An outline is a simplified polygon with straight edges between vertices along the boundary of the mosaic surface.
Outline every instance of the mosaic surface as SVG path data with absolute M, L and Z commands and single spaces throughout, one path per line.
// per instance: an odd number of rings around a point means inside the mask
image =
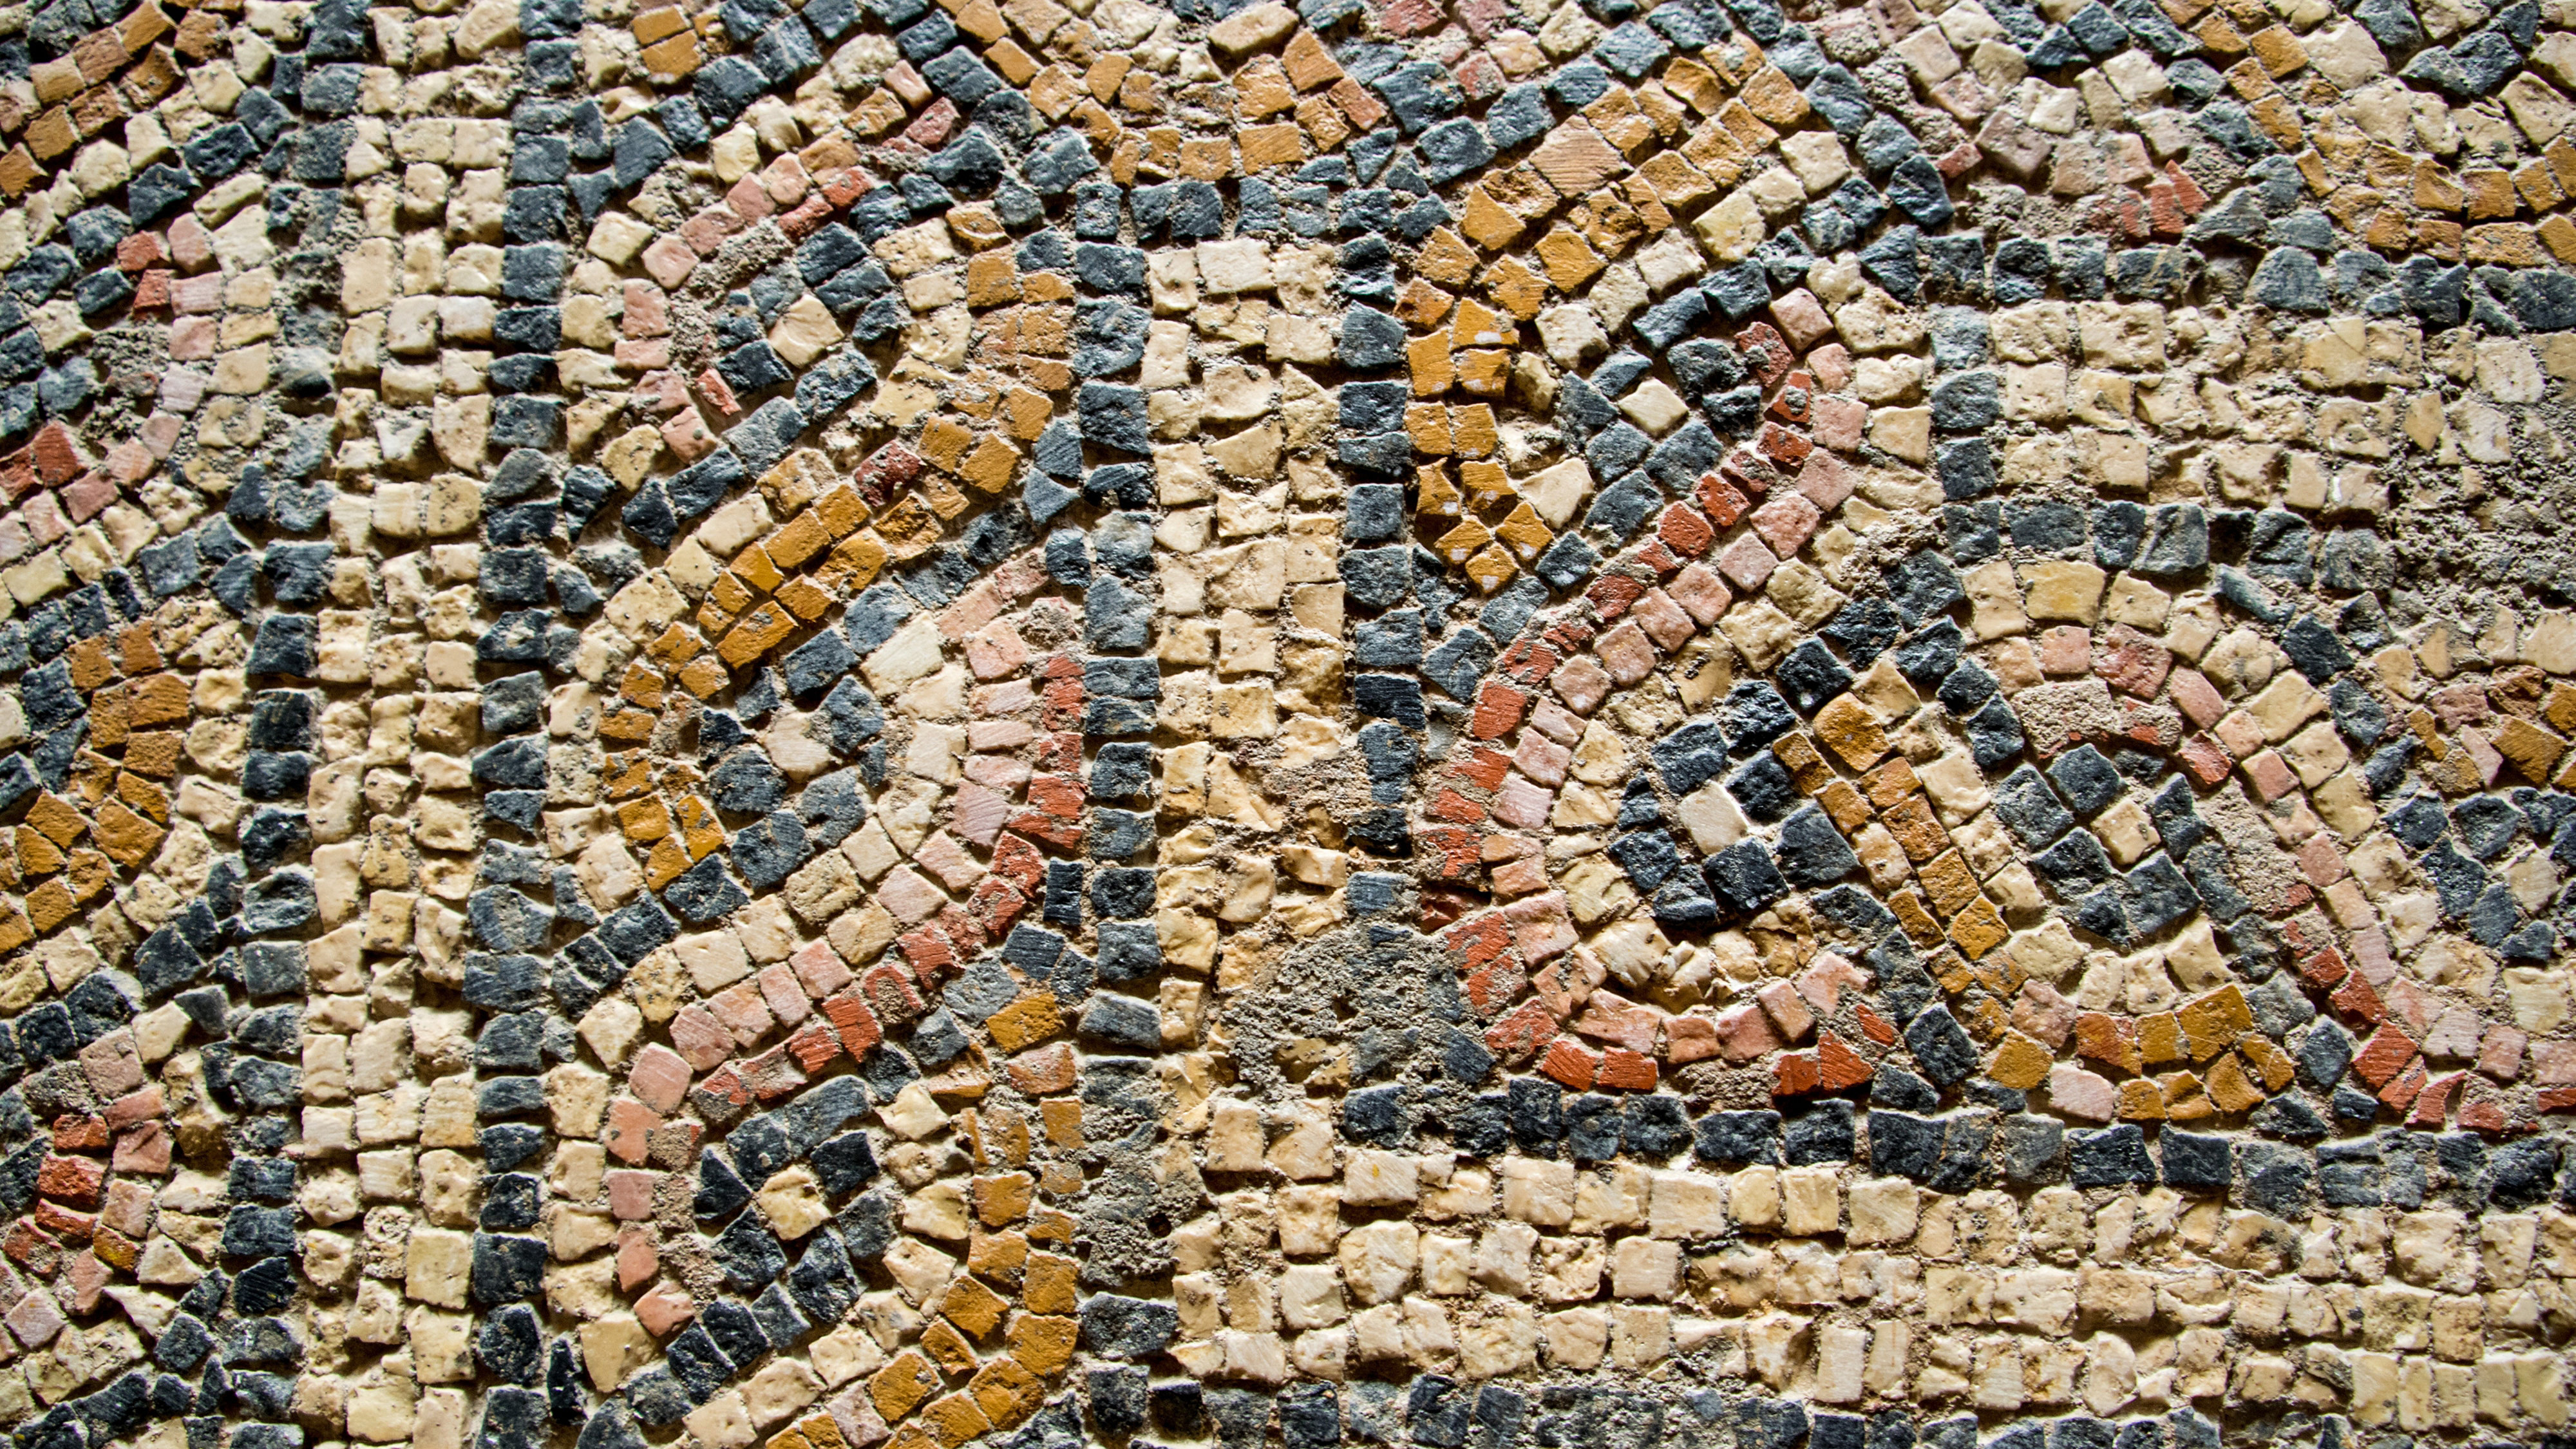
M 2576 1449 L 2576 894 L 2576 0 L 1800 0 L 721 0 L 46 0 L 0 8 L 0 1425 L 13 1449 L 1056 1449 L 1077 1444 L 1795 1449 Z

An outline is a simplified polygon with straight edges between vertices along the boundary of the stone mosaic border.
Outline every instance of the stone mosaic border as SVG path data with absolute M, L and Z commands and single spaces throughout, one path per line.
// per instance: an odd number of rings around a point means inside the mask
M 2555 4 L 1963 0 L 1784 10 L 1773 0 L 1241 4 L 958 0 L 141 5 L 62 0 L 0 12 L 0 674 L 0 1210 L 0 1418 L 21 1446 L 824 1449 L 1129 1441 L 2049 1449 L 2561 1441 L 2576 1259 L 2576 1061 L 2561 873 L 2576 862 L 2576 615 L 2567 596 L 2576 44 Z

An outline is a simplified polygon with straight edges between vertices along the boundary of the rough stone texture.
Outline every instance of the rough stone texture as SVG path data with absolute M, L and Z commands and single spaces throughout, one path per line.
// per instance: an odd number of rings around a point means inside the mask
M 2576 5 L 2355 4 L 1471 0 L 441 3 L 43 0 L 0 18 L 0 906 L 0 1424 L 25 1448 L 831 1449 L 1079 1442 L 2105 1449 L 2567 1442 L 2576 1315 L 2576 609 L 2568 528 L 2576 373 Z

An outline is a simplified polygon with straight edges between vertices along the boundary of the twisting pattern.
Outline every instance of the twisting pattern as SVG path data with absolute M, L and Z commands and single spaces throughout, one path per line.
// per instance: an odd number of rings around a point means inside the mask
M 2576 4 L 2566 0 L 1865 0 L 1173 0 L 411 0 L 46 0 L 0 13 L 0 1423 L 16 1449 L 939 1449 L 1169 1443 L 1761 1449 L 2412 1449 L 2418 1440 L 2568 1449 L 2576 1314 L 2576 709 Z

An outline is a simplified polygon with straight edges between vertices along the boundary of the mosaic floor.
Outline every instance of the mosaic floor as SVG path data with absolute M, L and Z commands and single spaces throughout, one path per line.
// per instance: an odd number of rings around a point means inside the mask
M 2576 0 L 1876 0 L 1842 9 L 1754 0 L 727 0 L 695 10 L 657 0 L 42 0 L 0 16 L 0 1427 L 11 1449 L 1056 1449 L 1077 1444 L 1795 1449 L 2576 1449 L 2576 750 Z

